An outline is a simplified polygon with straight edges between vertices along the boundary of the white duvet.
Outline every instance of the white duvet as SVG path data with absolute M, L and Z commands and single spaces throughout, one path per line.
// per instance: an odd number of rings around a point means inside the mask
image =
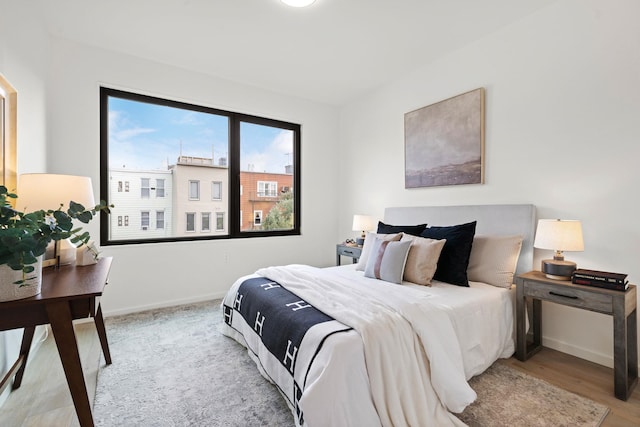
M 305 391 L 299 404 L 305 415 L 305 426 L 434 426 L 465 425 L 450 412 L 461 412 L 476 396 L 466 380 L 483 371 L 499 357 L 509 357 L 513 352 L 513 318 L 510 291 L 472 282 L 469 289 L 435 282 L 431 288 L 409 284 L 397 285 L 365 277 L 350 266 L 322 269 L 300 265 L 260 269 L 255 273 L 273 280 L 335 319 L 353 328 L 351 332 L 333 335 L 329 338 L 316 358 L 308 375 Z M 241 342 L 243 337 L 225 325 L 223 332 Z M 225 297 L 231 299 L 244 277 L 238 280 Z

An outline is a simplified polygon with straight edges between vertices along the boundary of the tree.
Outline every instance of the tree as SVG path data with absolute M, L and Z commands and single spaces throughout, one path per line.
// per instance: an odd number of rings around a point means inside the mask
M 292 229 L 294 225 L 293 204 L 293 192 L 288 192 L 282 194 L 279 200 L 269 212 L 263 220 L 262 227 L 263 230 L 275 230 Z

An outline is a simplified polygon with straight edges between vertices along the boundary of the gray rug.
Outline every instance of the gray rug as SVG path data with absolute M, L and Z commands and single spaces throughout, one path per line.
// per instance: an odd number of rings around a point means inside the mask
M 94 407 L 95 426 L 152 426 L 156 427 L 189 426 L 238 426 L 293 426 L 293 418 L 283 399 L 275 387 L 262 377 L 242 346 L 221 334 L 218 329 L 221 322 L 219 301 L 215 301 L 108 318 L 106 324 L 113 364 L 108 366 L 101 361 Z M 479 398 L 458 417 L 471 426 L 598 426 L 608 411 L 606 407 L 558 388 L 497 362 L 487 372 L 471 380 L 471 384 Z

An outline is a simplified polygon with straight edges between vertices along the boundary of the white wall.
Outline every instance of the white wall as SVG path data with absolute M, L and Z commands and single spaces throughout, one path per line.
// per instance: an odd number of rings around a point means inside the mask
M 640 3 L 635 0 L 565 0 L 552 5 L 490 36 L 391 82 L 370 95 L 344 107 L 340 114 L 341 157 L 340 178 L 344 186 L 338 211 L 341 234 L 350 235 L 350 218 L 353 213 L 369 213 L 381 219 L 385 206 L 531 203 L 536 204 L 539 218 L 579 219 L 583 221 L 585 252 L 565 254 L 581 267 L 628 273 L 632 283 L 640 284 L 640 266 L 637 249 L 640 241 L 640 226 L 638 221 L 640 173 L 640 31 L 636 18 L 640 15 Z M 486 87 L 486 184 L 404 190 L 403 113 L 479 87 Z M 549 304 L 543 304 L 543 344 L 612 367 L 612 320 L 608 316 Z M 552 252 L 536 250 L 535 266 Z
M 92 177 L 97 196 L 99 179 L 99 86 L 103 85 L 198 104 L 298 123 L 302 125 L 302 236 L 135 245 L 102 247 L 103 255 L 114 256 L 110 282 L 102 301 L 105 315 L 221 296 L 239 276 L 250 273 L 263 266 L 299 263 L 326 266 L 334 262 L 335 234 L 337 227 L 337 173 L 327 173 L 338 147 L 337 127 L 338 117 L 336 108 L 276 94 L 153 62 L 84 46 L 60 39 L 53 39 L 51 49 L 52 65 L 50 78 L 48 110 L 50 123 L 48 137 L 48 170 L 53 173 L 68 173 Z M 98 238 L 98 221 L 93 221 L 87 228 Z

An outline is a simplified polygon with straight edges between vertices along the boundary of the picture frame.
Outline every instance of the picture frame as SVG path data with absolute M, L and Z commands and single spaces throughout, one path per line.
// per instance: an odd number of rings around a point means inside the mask
M 484 146 L 485 124 L 485 88 L 478 88 L 407 113 L 404 117 L 405 135 L 405 188 L 411 188 L 484 183 Z

